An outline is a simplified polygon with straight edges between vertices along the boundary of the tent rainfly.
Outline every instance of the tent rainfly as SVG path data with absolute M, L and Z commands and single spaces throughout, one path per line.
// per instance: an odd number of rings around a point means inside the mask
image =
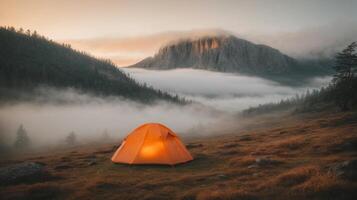
M 180 140 L 178 136 L 171 130 L 165 126 L 161 124 L 155 123 L 148 123 L 138 127 L 127 136 L 111 158 L 112 162 L 116 163 L 137 164 L 162 164 L 173 165 L 187 162 L 193 160 L 193 158 L 189 152 Z

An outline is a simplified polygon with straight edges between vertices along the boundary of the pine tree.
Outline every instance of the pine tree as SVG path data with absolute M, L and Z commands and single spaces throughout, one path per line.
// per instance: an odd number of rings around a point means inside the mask
M 343 81 L 345 80 L 352 79 L 357 71 L 357 55 L 355 51 L 356 51 L 357 44 L 356 42 L 352 42 L 351 44 L 347 46 L 344 50 L 336 55 L 336 63 L 335 67 L 334 67 L 337 73 L 334 77 L 334 82 Z
M 356 54 L 357 43 L 355 41 L 349 45 L 341 52 L 336 55 L 336 63 L 335 67 L 336 73 L 333 80 L 335 90 L 333 98 L 336 104 L 343 110 L 349 110 L 350 105 L 356 97 L 355 90 L 354 92 L 356 79 L 355 75 L 357 72 L 357 52 Z
M 21 124 L 17 131 L 17 134 L 16 139 L 14 145 L 15 148 L 20 149 L 25 149 L 30 147 L 30 143 L 31 143 L 26 131 L 23 126 L 22 124 Z
M 77 144 L 77 138 L 75 132 L 72 131 L 66 138 L 66 140 L 65 140 L 68 145 L 73 146 Z

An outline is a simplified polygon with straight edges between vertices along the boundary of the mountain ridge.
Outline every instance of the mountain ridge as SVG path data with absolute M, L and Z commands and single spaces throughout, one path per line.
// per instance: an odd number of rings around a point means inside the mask
M 302 77 L 317 74 L 327 74 L 326 70 L 319 66 L 312 64 L 307 64 L 302 62 L 282 53 L 279 50 L 263 44 L 258 44 L 226 34 L 218 36 L 204 36 L 192 39 L 183 39 L 171 42 L 161 48 L 154 56 L 146 58 L 130 67 L 161 70 L 180 68 L 189 68 L 209 70 L 214 71 L 240 73 L 265 77 L 286 75 L 291 76 L 301 75 Z

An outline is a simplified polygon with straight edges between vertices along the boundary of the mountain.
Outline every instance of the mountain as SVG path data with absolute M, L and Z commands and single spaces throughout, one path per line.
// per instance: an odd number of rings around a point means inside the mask
M 46 86 L 58 88 L 71 88 L 97 95 L 104 96 L 118 96 L 137 101 L 148 102 L 158 99 L 173 101 L 179 101 L 178 97 L 173 97 L 168 94 L 153 89 L 143 85 L 140 85 L 124 73 L 108 60 L 99 60 L 83 52 L 76 51 L 68 45 L 57 43 L 40 36 L 36 33 L 17 31 L 13 28 L 6 28 L 0 27 L 0 100 L 19 100 L 23 93 L 30 93 L 40 86 Z
M 134 67 L 150 69 L 157 69 L 161 70 L 165 69 L 182 68 L 191 68 L 227 72 L 236 72 L 253 75 L 264 76 L 273 76 L 288 75 L 295 76 L 298 74 L 304 75 L 320 73 L 326 73 L 327 70 L 315 64 L 306 64 L 284 54 L 278 50 L 265 45 L 255 44 L 246 40 L 240 39 L 231 35 L 222 35 L 220 36 L 208 36 L 192 39 L 180 40 L 169 44 L 161 48 L 156 55 L 145 59 L 129 67 Z

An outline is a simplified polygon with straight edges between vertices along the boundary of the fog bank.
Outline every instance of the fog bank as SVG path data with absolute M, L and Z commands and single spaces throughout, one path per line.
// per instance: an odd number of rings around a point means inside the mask
M 165 71 L 159 71 L 139 69 L 124 69 L 128 73 L 140 83 L 145 83 L 155 88 L 184 97 L 197 103 L 188 104 L 183 106 L 160 101 L 150 105 L 146 105 L 116 97 L 104 97 L 92 96 L 72 89 L 62 90 L 50 88 L 39 88 L 35 93 L 39 95 L 33 101 L 0 106 L 0 138 L 10 146 L 14 141 L 18 127 L 22 124 L 28 133 L 35 146 L 64 144 L 66 136 L 71 132 L 75 132 L 80 143 L 91 141 L 99 141 L 106 129 L 113 142 L 118 142 L 132 130 L 143 123 L 154 122 L 163 123 L 182 136 L 201 136 L 214 133 L 219 134 L 227 133 L 222 129 L 233 126 L 239 126 L 236 114 L 244 109 L 261 104 L 278 101 L 306 91 L 307 89 L 318 88 L 326 84 L 332 78 L 324 77 L 312 79 L 308 84 L 302 87 L 291 87 L 282 85 L 278 83 L 260 78 L 227 73 L 223 73 L 189 69 L 181 69 Z
M 214 72 L 202 70 L 188 69 L 178 69 L 162 71 L 154 70 L 149 70 L 134 68 L 123 68 L 128 73 L 135 79 L 142 83 L 146 83 L 154 88 L 182 96 L 190 100 L 193 100 L 222 111 L 229 112 L 237 112 L 247 108 L 261 104 L 279 101 L 282 99 L 291 97 L 305 92 L 309 89 L 314 89 L 326 86 L 332 77 L 318 77 L 310 80 L 307 84 L 300 87 L 295 87 L 285 86 L 273 81 L 268 80 L 261 78 L 229 73 Z
M 113 98 L 101 99 L 97 97 L 93 97 L 83 94 L 79 94 L 72 90 L 54 90 L 50 91 L 47 87 L 46 94 L 52 94 L 56 93 L 57 96 L 51 98 L 61 102 L 65 99 L 70 98 L 70 104 L 44 103 L 46 104 L 35 102 L 9 105 L 0 107 L 0 133 L 5 139 L 7 144 L 11 145 L 15 139 L 17 129 L 22 123 L 34 145 L 38 146 L 56 144 L 64 144 L 65 137 L 73 130 L 76 134 L 79 142 L 84 142 L 97 140 L 104 135 L 103 133 L 106 129 L 111 138 L 118 141 L 125 136 L 132 130 L 143 123 L 154 122 L 163 123 L 181 135 L 189 134 L 191 129 L 201 125 L 206 125 L 211 123 L 222 117 L 222 113 L 216 112 L 199 105 L 191 105 L 181 106 L 159 101 L 152 105 L 144 105 L 126 100 Z

